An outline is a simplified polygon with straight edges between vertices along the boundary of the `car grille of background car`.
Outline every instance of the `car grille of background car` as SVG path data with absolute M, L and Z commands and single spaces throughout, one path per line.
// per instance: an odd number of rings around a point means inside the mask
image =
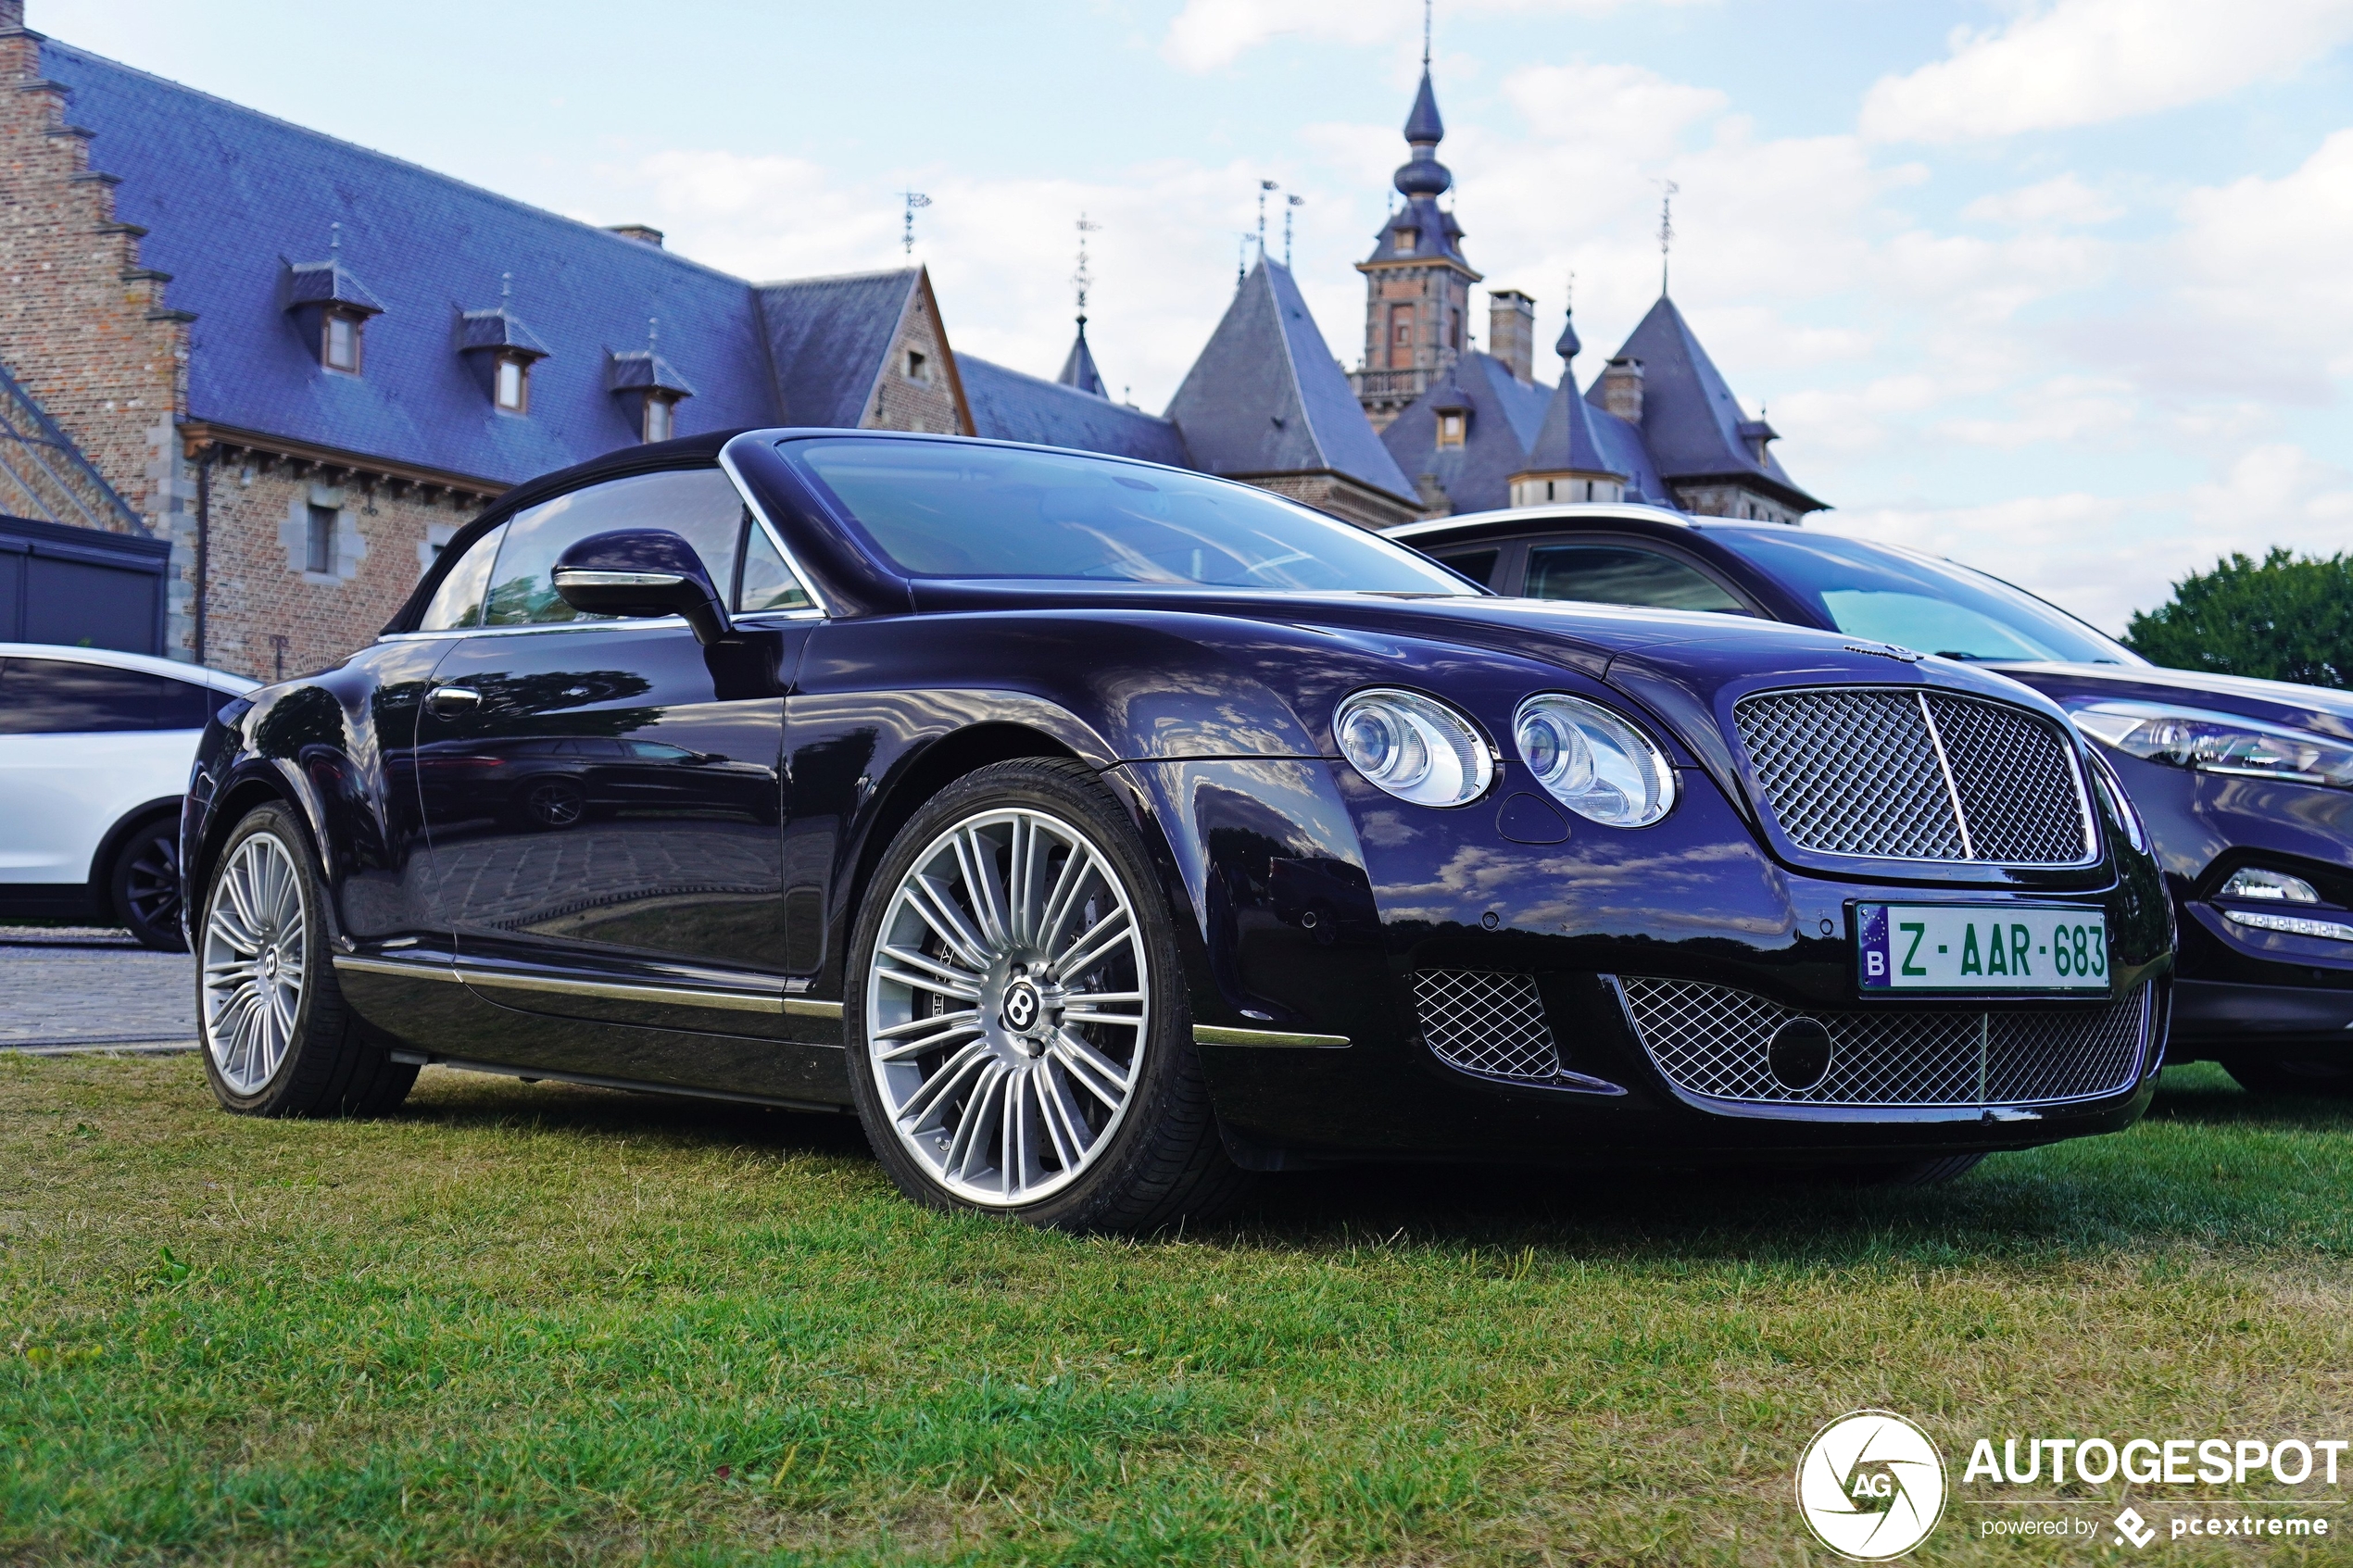
M 1781 831 L 1800 848 L 1851 856 L 2029 865 L 2072 865 L 2092 859 L 2087 799 L 2067 739 L 2055 722 L 1999 702 L 1919 688 L 1845 687 L 1758 694 L 1735 705 L 1734 722 Z

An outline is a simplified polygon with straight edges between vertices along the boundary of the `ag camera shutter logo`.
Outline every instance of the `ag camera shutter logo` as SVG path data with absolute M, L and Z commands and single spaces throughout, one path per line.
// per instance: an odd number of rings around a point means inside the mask
M 1823 1545 L 1843 1556 L 1858 1562 L 1881 1562 L 1900 1556 L 1922 1542 L 1940 1520 L 1946 1496 L 1945 1468 L 1932 1442 L 1918 1425 L 1899 1415 L 1881 1410 L 1863 1410 L 1841 1417 L 1818 1431 L 1801 1457 L 1796 1476 L 1797 1502 L 1809 1529 Z

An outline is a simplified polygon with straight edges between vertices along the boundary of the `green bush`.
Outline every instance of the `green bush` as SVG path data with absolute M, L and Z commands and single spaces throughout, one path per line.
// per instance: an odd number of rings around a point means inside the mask
M 2259 563 L 2237 552 L 2206 573 L 2193 573 L 2176 583 L 2171 600 L 2150 611 L 2134 613 L 2123 640 L 2127 646 L 2158 665 L 2342 688 L 2353 684 L 2353 557 L 2294 558 L 2285 547 L 2275 547 Z

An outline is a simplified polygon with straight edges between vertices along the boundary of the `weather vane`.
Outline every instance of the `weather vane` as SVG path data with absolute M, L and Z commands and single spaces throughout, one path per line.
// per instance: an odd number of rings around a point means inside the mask
M 1086 235 L 1101 231 L 1103 226 L 1091 220 L 1082 212 L 1075 224 L 1079 234 L 1077 268 L 1071 280 L 1076 289 L 1076 307 L 1080 322 L 1085 322 L 1088 293 L 1093 280 L 1088 270 L 1089 262 Z
M 904 214 L 902 245 L 907 257 L 912 258 L 914 227 L 914 215 L 917 210 L 933 205 L 929 195 L 911 191 L 902 192 L 904 202 Z
M 1425 75 L 1429 71 L 1431 54 L 1432 15 L 1432 0 L 1424 0 L 1424 19 L 1422 58 L 1422 65 Z
M 1262 178 L 1258 183 L 1256 238 L 1259 257 L 1264 260 L 1265 254 L 1266 216 L 1265 206 L 1267 194 L 1279 188 L 1277 182 Z
M 1673 180 L 1666 180 L 1662 182 L 1662 212 L 1658 233 L 1658 239 L 1662 260 L 1661 297 L 1667 294 L 1669 252 L 1675 233 L 1671 222 L 1671 204 L 1673 196 L 1679 193 L 1680 187 Z
M 1305 198 L 1298 194 L 1291 194 L 1288 195 L 1284 220 L 1285 263 L 1287 270 L 1292 266 L 1292 216 L 1295 211 L 1305 205 Z

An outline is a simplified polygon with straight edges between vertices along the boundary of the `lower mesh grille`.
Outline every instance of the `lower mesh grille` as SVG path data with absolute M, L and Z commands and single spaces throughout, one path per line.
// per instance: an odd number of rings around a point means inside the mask
M 1553 1079 L 1559 1073 L 1557 1057 L 1534 978 L 1529 974 L 1454 971 L 1418 971 L 1414 979 L 1424 1039 L 1438 1056 L 1454 1065 L 1485 1075 L 1524 1079 Z
M 2092 1098 L 2121 1091 L 2137 1080 L 2149 1032 L 2150 986 L 2145 986 L 2097 1011 L 1960 1012 L 1884 1010 L 1794 1010 L 1751 993 L 1693 982 L 1626 976 L 1618 982 L 1636 1036 L 1659 1071 L 1685 1092 L 1725 1099 L 1782 1104 L 1949 1107 L 2044 1103 Z M 1809 1017 L 1827 1028 L 1831 1043 L 1829 1070 L 1806 1088 L 1792 1088 L 1776 1076 L 1768 1060 L 1768 1044 L 1784 1023 Z

